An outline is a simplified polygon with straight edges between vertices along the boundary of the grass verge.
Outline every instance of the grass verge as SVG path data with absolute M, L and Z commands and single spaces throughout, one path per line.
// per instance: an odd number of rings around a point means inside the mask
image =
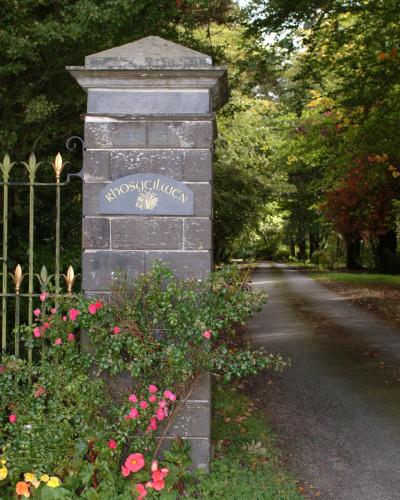
M 204 478 L 196 488 L 196 495 L 188 498 L 211 498 L 239 500 L 247 499 L 262 500 L 276 499 L 283 500 L 297 500 L 303 498 L 299 493 L 295 481 L 280 469 L 279 452 L 275 446 L 275 440 L 262 414 L 255 410 L 250 399 L 236 390 L 235 386 L 216 386 L 213 391 L 213 441 L 215 445 L 215 457 L 211 464 L 210 475 Z
M 347 283 L 355 285 L 368 286 L 391 286 L 400 287 L 400 275 L 388 275 L 382 274 L 362 273 L 331 272 L 316 272 L 309 275 L 317 279 L 333 281 L 341 283 Z

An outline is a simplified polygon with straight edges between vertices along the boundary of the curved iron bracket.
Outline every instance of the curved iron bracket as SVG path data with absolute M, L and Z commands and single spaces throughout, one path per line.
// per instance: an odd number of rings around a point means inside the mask
M 80 143 L 81 151 L 82 155 L 85 149 L 85 146 L 83 138 L 79 136 L 72 136 L 67 139 L 66 144 L 66 148 L 71 152 L 76 152 L 78 147 L 78 143 Z
M 81 152 L 82 156 L 85 149 L 85 144 L 83 138 L 79 136 L 72 136 L 67 139 L 66 143 L 66 147 L 68 151 L 73 152 L 77 152 L 78 148 L 78 143 L 79 143 L 81 150 Z M 83 180 L 83 169 L 79 171 L 80 172 L 69 174 L 67 176 L 67 181 L 65 182 L 69 183 L 71 177 L 77 177 Z

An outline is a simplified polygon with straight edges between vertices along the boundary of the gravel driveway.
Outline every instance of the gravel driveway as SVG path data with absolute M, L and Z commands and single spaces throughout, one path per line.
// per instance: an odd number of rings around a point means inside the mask
M 260 265 L 253 276 L 253 286 L 264 288 L 270 297 L 262 312 L 250 321 L 245 334 L 254 345 L 263 345 L 269 351 L 291 358 L 291 366 L 281 374 L 268 373 L 251 380 L 247 388 L 258 401 L 276 433 L 290 468 L 305 484 L 309 496 L 339 500 L 379 500 L 400 499 L 400 332 L 372 315 L 346 303 L 342 298 L 305 275 L 289 267 L 264 263 Z

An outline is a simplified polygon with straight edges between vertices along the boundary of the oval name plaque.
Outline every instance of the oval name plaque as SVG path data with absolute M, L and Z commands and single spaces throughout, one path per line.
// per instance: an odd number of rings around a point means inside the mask
M 193 193 L 184 183 L 163 175 L 147 173 L 140 173 L 123 177 L 116 180 L 109 184 L 100 191 L 99 210 L 99 214 L 116 214 L 123 215 L 127 214 L 144 215 L 193 215 Z

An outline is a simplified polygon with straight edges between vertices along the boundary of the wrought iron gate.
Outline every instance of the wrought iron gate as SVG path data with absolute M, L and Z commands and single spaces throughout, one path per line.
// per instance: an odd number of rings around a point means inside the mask
M 67 175 L 66 181 L 61 182 L 61 175 L 65 165 L 59 152 L 52 163 L 56 182 L 37 182 L 37 173 L 41 163 L 36 161 L 35 155 L 31 153 L 28 162 L 20 162 L 29 175 L 29 182 L 16 182 L 10 181 L 10 177 L 17 167 L 16 162 L 12 162 L 8 154 L 5 155 L 0 167 L 2 178 L 1 182 L 3 198 L 2 207 L 2 226 L 3 224 L 1 267 L 1 350 L 2 354 L 14 352 L 16 357 L 20 357 L 20 348 L 19 327 L 22 321 L 32 328 L 33 321 L 33 311 L 34 303 L 42 293 L 48 293 L 57 302 L 62 295 L 72 295 L 76 276 L 74 270 L 71 265 L 63 275 L 60 269 L 60 256 L 61 240 L 60 236 L 61 220 L 61 198 L 62 188 L 68 185 L 73 177 L 81 177 L 81 172 Z M 54 273 L 50 274 L 44 265 L 39 273 L 34 273 L 34 265 L 35 227 L 34 223 L 35 201 L 35 189 L 40 186 L 55 190 L 55 224 Z M 19 264 L 14 269 L 10 269 L 9 260 L 9 190 L 22 186 L 29 187 L 28 232 L 28 262 Z M 23 300 L 27 302 L 26 316 L 21 314 L 21 304 Z M 32 364 L 32 348 L 27 348 L 28 363 Z M 10 303 L 14 306 L 14 318 L 9 317 Z M 64 280 L 65 286 L 61 286 Z

